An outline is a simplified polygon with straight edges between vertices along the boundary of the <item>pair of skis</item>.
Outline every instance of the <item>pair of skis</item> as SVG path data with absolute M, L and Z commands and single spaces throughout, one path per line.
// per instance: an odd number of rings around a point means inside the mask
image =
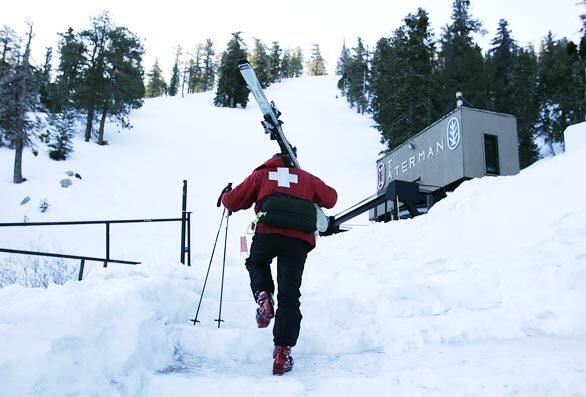
M 265 130 L 265 133 L 269 134 L 272 140 L 276 140 L 279 145 L 281 152 L 289 163 L 290 166 L 294 166 L 300 168 L 296 154 L 296 150 L 285 137 L 282 127 L 282 123 L 279 119 L 280 114 L 273 101 L 269 102 L 266 97 L 252 66 L 246 61 L 241 61 L 238 65 L 239 70 L 258 104 L 263 114 L 264 120 L 262 124 Z M 327 230 L 329 222 L 327 217 L 321 208 L 316 205 L 317 219 L 317 227 L 318 231 L 323 232 Z

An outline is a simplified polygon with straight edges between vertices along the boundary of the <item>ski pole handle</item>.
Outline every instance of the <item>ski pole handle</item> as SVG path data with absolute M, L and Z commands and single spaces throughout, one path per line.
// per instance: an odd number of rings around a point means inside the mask
M 221 200 L 223 195 L 228 192 L 232 190 L 232 183 L 228 183 L 228 184 L 222 191 L 218 199 L 217 203 L 217 207 L 220 207 L 221 205 Z

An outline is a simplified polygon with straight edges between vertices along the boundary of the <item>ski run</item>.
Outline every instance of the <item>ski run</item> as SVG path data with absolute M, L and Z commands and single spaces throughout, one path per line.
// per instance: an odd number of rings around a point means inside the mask
M 191 324 L 222 210 L 215 207 L 218 194 L 227 182 L 239 183 L 248 173 L 278 150 L 258 125 L 262 115 L 253 100 L 244 111 L 213 107 L 211 92 L 180 97 L 152 99 L 132 115 L 133 130 L 118 133 L 114 126 L 107 126 L 109 147 L 75 141 L 75 151 L 69 161 L 53 162 L 43 151 L 37 158 L 25 151 L 24 172 L 29 181 L 18 186 L 11 183 L 11 166 L 0 167 L 0 217 L 3 222 L 40 221 L 179 217 L 182 179 L 189 180 L 188 208 L 192 214 L 193 251 L 191 268 L 179 264 L 178 224 L 112 225 L 112 257 L 143 262 L 138 266 L 87 264 L 86 279 L 38 289 L 12 285 L 0 289 L 0 394 L 4 396 L 179 396 L 190 395 L 369 396 L 586 396 L 586 235 L 586 148 L 539 161 L 516 176 L 477 179 L 465 183 L 423 217 L 384 224 L 370 224 L 365 216 L 354 220 L 352 231 L 320 239 L 306 264 L 301 296 L 303 319 L 294 372 L 281 377 L 271 376 L 272 328 L 257 329 L 240 240 L 254 216 L 252 210 L 231 216 L 221 329 L 217 329 L 221 268 L 219 258 L 213 263 L 197 326 Z M 337 92 L 335 76 L 291 79 L 266 90 L 282 112 L 288 139 L 298 147 L 300 164 L 337 189 L 341 200 L 328 216 L 339 212 L 376 191 L 376 159 L 382 147 L 371 120 L 349 109 Z M 104 226 L 0 229 L 0 247 L 104 256 Z M 70 169 L 84 177 L 65 190 L 58 183 Z M 13 151 L 1 148 L 0 163 L 11 164 Z M 46 199 L 50 206 L 46 213 L 39 212 L 37 203 Z M 25 265 L 15 257 L 1 267 Z M 19 204 L 28 195 L 30 203 Z

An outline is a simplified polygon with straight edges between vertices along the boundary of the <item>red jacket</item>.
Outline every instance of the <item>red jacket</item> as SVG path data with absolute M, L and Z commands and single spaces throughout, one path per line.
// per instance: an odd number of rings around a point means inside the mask
M 255 212 L 258 213 L 263 198 L 278 193 L 308 200 L 323 208 L 332 208 L 337 200 L 337 194 L 335 190 L 313 175 L 296 167 L 291 168 L 286 166 L 281 156 L 275 156 L 256 169 L 239 185 L 231 191 L 223 195 L 222 200 L 223 205 L 230 211 L 236 211 L 249 208 L 255 203 Z M 256 233 L 275 233 L 304 240 L 315 246 L 315 234 L 291 229 L 272 227 L 259 222 L 256 228 Z

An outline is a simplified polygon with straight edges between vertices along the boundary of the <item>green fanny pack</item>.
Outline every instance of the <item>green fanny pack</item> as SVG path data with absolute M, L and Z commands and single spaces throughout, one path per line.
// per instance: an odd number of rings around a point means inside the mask
M 286 195 L 279 194 L 265 197 L 262 201 L 260 210 L 255 219 L 254 224 L 261 222 L 269 226 L 298 230 L 303 232 L 312 233 L 317 230 L 317 215 L 315 205 L 310 201 Z

